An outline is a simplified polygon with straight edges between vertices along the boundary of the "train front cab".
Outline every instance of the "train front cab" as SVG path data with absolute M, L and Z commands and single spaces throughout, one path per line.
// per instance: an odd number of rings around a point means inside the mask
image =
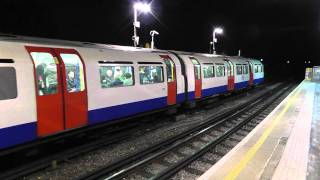
M 61 132 L 65 130 L 77 128 L 88 124 L 88 109 L 85 65 L 81 57 L 77 51 L 73 49 L 66 49 L 42 47 L 26 46 L 26 48 L 29 53 L 34 65 L 34 75 L 36 91 L 37 121 L 37 133 L 39 137 L 43 137 Z

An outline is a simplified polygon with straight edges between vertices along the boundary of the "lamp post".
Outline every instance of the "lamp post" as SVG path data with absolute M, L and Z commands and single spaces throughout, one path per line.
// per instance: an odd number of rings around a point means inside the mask
M 135 3 L 133 7 L 134 11 L 134 20 L 133 24 L 134 30 L 134 34 L 132 38 L 133 42 L 135 47 L 139 45 L 139 36 L 137 34 L 137 28 L 140 28 L 140 22 L 138 20 L 138 11 L 140 12 L 147 13 L 151 12 L 151 8 L 149 4 L 138 2 L 139 3 Z
M 215 47 L 215 43 L 217 42 L 216 35 L 217 34 L 222 34 L 223 33 L 223 29 L 221 28 L 215 28 L 213 31 L 213 39 L 212 44 L 213 54 L 216 54 Z
M 154 49 L 154 35 L 159 35 L 159 33 L 157 31 L 153 30 L 149 32 L 151 33 L 150 34 L 152 38 L 151 43 L 151 49 Z

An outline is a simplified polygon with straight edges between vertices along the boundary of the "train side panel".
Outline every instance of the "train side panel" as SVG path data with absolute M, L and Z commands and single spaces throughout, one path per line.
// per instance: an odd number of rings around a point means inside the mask
M 186 101 L 187 99 L 187 98 L 185 94 L 185 78 L 183 74 L 182 75 L 182 70 L 183 66 L 177 57 L 171 54 L 167 56 L 169 56 L 174 61 L 176 70 L 177 88 L 177 104 L 180 104 Z
M 123 52 L 111 50 L 84 49 L 86 50 L 79 50 L 85 60 L 87 67 L 88 91 L 89 117 L 89 125 L 121 118 L 136 114 L 167 107 L 167 90 L 166 67 L 161 58 L 152 53 Z M 125 66 L 133 68 L 134 85 L 130 86 L 104 88 L 101 83 L 102 79 L 101 71 L 101 67 L 109 67 Z M 152 84 L 141 84 L 140 80 L 139 68 L 142 66 L 157 66 L 162 68 L 163 72 L 163 82 Z M 117 61 L 130 62 L 133 64 L 119 64 L 115 63 L 111 64 L 99 64 L 98 61 Z M 148 62 L 153 63 L 161 63 L 156 65 L 148 64 Z M 138 64 L 138 62 L 143 62 L 146 64 Z
M 36 112 L 35 90 L 33 64 L 23 45 L 21 44 L 6 42 L 0 42 L 0 59 L 13 59 L 14 63 L 0 63 L 0 83 L 3 83 L 0 87 L 1 98 L 0 103 L 0 149 L 27 142 L 37 138 L 37 127 L 36 123 L 37 119 Z
M 227 92 L 227 69 L 225 63 L 222 58 L 212 57 L 196 56 L 199 60 L 201 62 L 202 80 L 202 97 L 207 97 L 215 95 L 222 94 Z M 206 68 L 210 68 L 210 70 L 213 65 L 214 77 L 207 77 L 209 76 L 204 74 L 206 73 L 204 72 Z
M 253 70 L 254 74 L 254 85 L 256 85 L 261 84 L 264 80 L 264 66 L 261 62 L 261 61 L 256 60 L 252 60 L 252 63 L 254 66 Z
M 248 87 L 249 85 L 249 80 L 250 76 L 249 72 L 249 68 L 248 64 L 244 60 L 240 60 L 240 58 L 234 57 L 232 58 L 230 58 L 230 60 L 233 64 L 234 65 L 235 79 L 235 90 L 243 89 Z

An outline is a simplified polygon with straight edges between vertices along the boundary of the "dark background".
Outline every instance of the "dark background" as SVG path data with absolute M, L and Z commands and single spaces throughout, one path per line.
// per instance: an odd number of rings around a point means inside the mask
M 220 26 L 224 28 L 224 34 L 218 36 L 217 52 L 221 54 L 236 55 L 240 48 L 243 56 L 263 59 L 266 67 L 266 75 L 273 77 L 292 77 L 296 79 L 303 79 L 305 66 L 319 65 L 320 53 L 318 49 L 320 37 L 320 1 L 302 0 L 237 0 L 233 1 L 227 0 L 152 0 L 152 14 L 138 16 L 142 26 L 139 32 L 142 44 L 150 41 L 149 31 L 155 29 L 161 33 L 156 39 L 156 46 L 161 49 L 171 49 L 198 52 L 209 52 L 209 43 L 212 38 L 212 30 L 214 26 Z M 132 45 L 131 37 L 133 32 L 132 22 L 133 18 L 133 11 L 132 6 L 135 0 L 106 0 L 74 1 L 70 0 L 60 1 L 30 0 L 26 1 L 20 0 L 0 0 L 0 32 L 4 33 L 71 40 L 95 42 L 122 45 Z

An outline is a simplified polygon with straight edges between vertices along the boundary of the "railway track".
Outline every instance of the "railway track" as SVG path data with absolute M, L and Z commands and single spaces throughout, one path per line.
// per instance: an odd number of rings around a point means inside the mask
M 80 155 L 110 144 L 117 143 L 130 137 L 132 131 L 129 130 L 138 128 L 139 124 L 135 122 L 133 123 L 129 123 L 124 126 L 120 126 L 107 132 L 103 134 L 100 134 L 98 139 L 93 139 L 88 143 L 79 143 L 77 146 L 76 143 L 69 147 L 62 145 L 60 148 L 58 144 L 53 150 L 51 147 L 50 153 L 45 154 L 41 154 L 41 156 L 34 158 L 28 162 L 20 163 L 24 164 L 10 169 L 3 170 L 0 175 L 0 179 L 14 179 L 19 178 L 48 167 L 57 164 L 66 160 Z M 210 109 L 214 106 L 218 106 L 221 104 L 241 98 L 244 96 L 244 93 L 240 94 L 237 94 L 227 98 L 220 99 L 220 101 L 207 104 L 200 106 L 206 109 Z M 18 156 L 14 155 L 10 157 L 21 157 L 18 153 Z M 257 88 L 258 89 L 263 88 L 266 84 Z M 10 161 L 11 158 L 6 158 L 8 159 L 4 161 Z M 8 164 L 6 164 L 5 168 L 9 168 Z M 66 150 L 61 151 L 62 147 Z M 23 157 L 18 161 L 22 161 Z M 186 112 L 180 112 L 181 114 Z M 58 137 L 56 141 L 59 141 Z
M 101 168 L 98 170 L 79 178 L 79 180 L 86 179 L 118 179 L 122 178 L 127 179 L 167 179 L 175 175 L 180 171 L 184 170 L 187 166 L 196 161 L 207 153 L 212 153 L 212 150 L 220 146 L 224 147 L 226 149 L 231 149 L 232 147 L 224 144 L 228 141 L 238 142 L 242 140 L 235 137 L 243 137 L 253 129 L 259 122 L 256 120 L 262 115 L 268 115 L 264 111 L 272 111 L 272 104 L 276 104 L 275 101 L 290 89 L 294 85 L 282 85 L 249 102 L 241 104 L 237 107 L 218 115 L 214 115 L 210 117 L 203 123 L 198 126 L 149 148 L 122 160 Z M 191 171 L 198 175 L 203 172 L 200 170 L 191 168 Z M 223 153 L 219 153 L 215 156 L 223 156 Z M 215 162 L 211 160 L 206 160 L 214 164 Z

